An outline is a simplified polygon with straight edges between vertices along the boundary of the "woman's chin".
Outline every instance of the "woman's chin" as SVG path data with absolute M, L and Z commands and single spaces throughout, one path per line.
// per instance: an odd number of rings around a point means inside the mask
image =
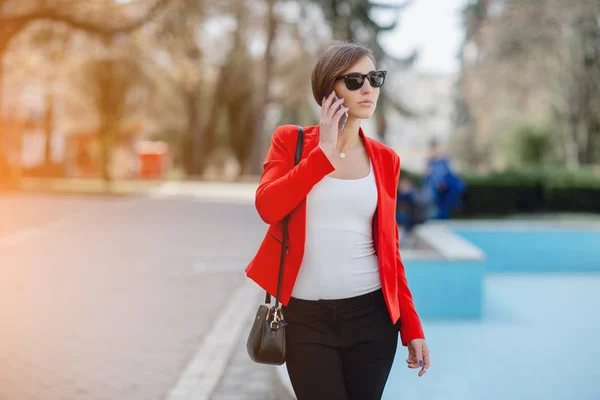
M 352 118 L 361 120 L 370 119 L 374 113 L 374 110 L 361 110 L 361 111 L 351 114 L 351 116 Z

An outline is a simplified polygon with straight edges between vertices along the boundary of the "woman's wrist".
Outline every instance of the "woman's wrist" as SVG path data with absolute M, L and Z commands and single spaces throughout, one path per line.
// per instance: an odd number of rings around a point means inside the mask
M 319 146 L 326 156 L 331 159 L 334 153 L 335 145 L 335 143 L 331 142 L 321 142 L 320 141 Z

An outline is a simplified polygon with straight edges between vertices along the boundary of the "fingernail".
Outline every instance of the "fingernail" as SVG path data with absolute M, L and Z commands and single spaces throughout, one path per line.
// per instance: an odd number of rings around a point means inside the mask
M 419 360 L 419 365 L 422 366 L 423 365 L 423 361 L 421 360 Z

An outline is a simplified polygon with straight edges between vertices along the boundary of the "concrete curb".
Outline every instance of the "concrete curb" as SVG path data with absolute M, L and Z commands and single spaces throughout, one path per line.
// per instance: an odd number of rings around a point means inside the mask
M 227 366 L 228 362 L 242 332 L 246 328 L 248 322 L 246 318 L 239 318 L 240 315 L 251 315 L 255 310 L 259 293 L 254 283 L 246 279 L 233 295 L 226 308 L 219 316 L 213 327 L 207 334 L 194 355 L 174 386 L 169 392 L 166 400 L 209 400 L 213 392 L 217 386 Z
M 451 230 L 447 225 L 443 224 L 434 223 L 432 224 L 425 224 L 420 226 L 416 229 L 415 234 L 421 242 L 438 254 L 438 257 L 446 260 L 459 261 L 457 260 L 480 261 L 485 260 L 486 256 L 484 251 Z M 408 259 L 411 257 L 406 257 L 403 253 L 403 259 Z M 409 252 L 407 255 L 413 254 Z

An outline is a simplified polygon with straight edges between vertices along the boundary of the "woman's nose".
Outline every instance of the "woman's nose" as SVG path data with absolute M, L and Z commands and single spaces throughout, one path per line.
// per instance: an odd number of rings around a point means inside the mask
M 372 92 L 374 89 L 371 85 L 370 81 L 367 78 L 365 83 L 364 81 L 363 87 L 362 85 L 361 91 L 363 94 L 367 94 Z

